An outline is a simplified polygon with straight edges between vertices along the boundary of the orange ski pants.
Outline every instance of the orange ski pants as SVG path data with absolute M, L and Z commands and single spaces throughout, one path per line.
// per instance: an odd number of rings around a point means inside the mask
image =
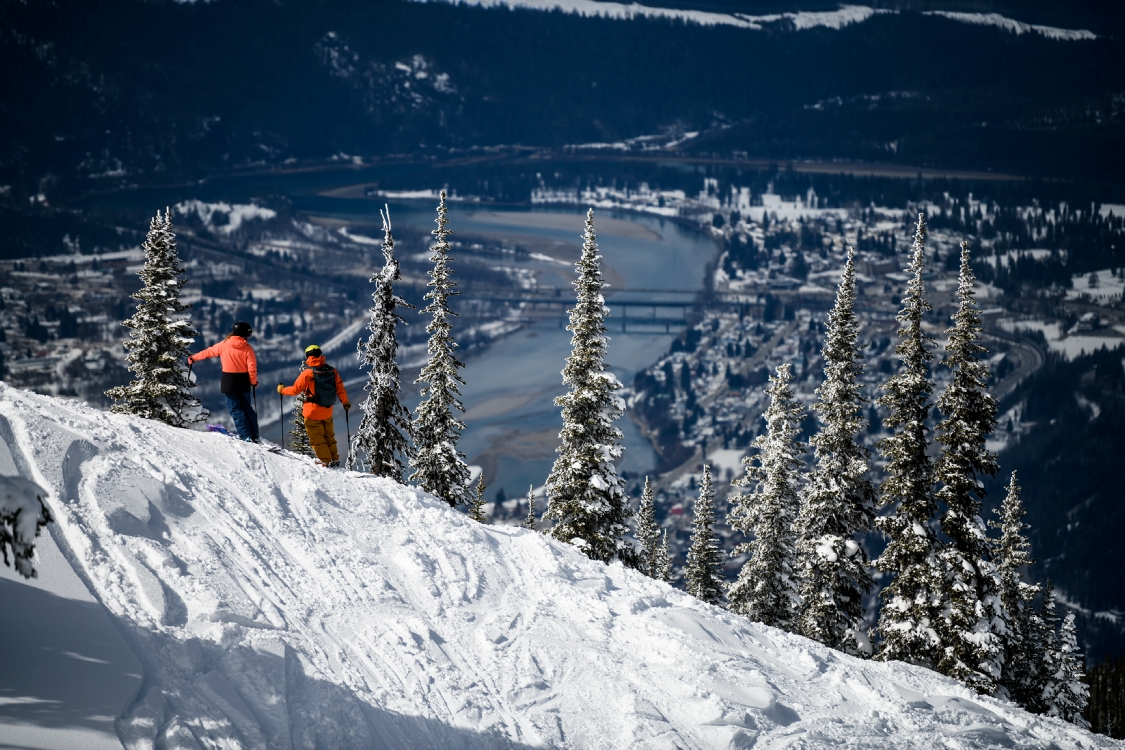
M 339 460 L 337 445 L 334 428 L 333 417 L 321 420 L 305 418 L 304 422 L 310 445 L 320 462 L 326 465 L 331 462 Z

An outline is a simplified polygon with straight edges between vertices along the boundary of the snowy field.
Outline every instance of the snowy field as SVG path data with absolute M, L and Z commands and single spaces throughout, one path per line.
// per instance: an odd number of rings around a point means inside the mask
M 127 748 L 809 748 L 1108 748 L 1120 745 L 1054 719 L 1035 717 L 921 668 L 857 660 L 709 606 L 618 565 L 605 567 L 535 532 L 476 524 L 428 496 L 386 480 L 326 469 L 214 434 L 182 431 L 0 386 L 0 433 L 13 456 L 7 469 L 50 489 L 61 549 L 141 663 L 145 683 L 116 719 L 116 731 Z M 7 704 L 0 727 L 0 746 L 34 719 Z M 52 679 L 65 683 L 86 661 L 62 658 Z M 57 637 L 74 639 L 80 624 L 60 615 Z
M 1084 354 L 1090 354 L 1102 348 L 1112 349 L 1125 342 L 1123 336 L 1073 334 L 1064 336 L 1058 324 L 1035 321 L 1006 319 L 998 321 L 1001 328 L 1011 331 L 1022 330 L 1037 330 L 1043 333 L 1050 348 L 1069 359 L 1073 359 Z
M 1078 299 L 1085 297 L 1100 303 L 1111 303 L 1120 300 L 1125 289 L 1125 279 L 1118 277 L 1116 269 L 1105 269 L 1085 274 L 1080 274 L 1072 277 L 1072 287 L 1068 290 L 1066 295 L 1068 299 Z

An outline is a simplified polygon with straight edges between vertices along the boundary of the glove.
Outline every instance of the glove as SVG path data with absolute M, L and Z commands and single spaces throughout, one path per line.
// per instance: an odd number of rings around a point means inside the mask
M 190 365 L 194 365 L 194 361 L 192 357 L 190 355 L 187 359 L 187 363 Z
M 252 388 L 256 388 L 258 384 L 257 382 L 251 382 Z
M 344 402 L 343 406 L 345 410 L 346 411 L 350 411 L 351 406 L 350 402 Z
M 280 395 L 282 392 L 284 387 L 282 383 L 279 383 L 277 387 L 277 391 Z

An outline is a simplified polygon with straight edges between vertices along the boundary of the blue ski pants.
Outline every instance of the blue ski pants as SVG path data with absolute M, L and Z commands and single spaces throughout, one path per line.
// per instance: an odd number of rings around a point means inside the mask
M 257 415 L 252 406 L 251 402 L 250 393 L 241 393 L 237 394 L 226 394 L 227 406 L 235 424 L 239 437 L 244 440 L 249 439 L 256 441 L 259 439 L 259 431 Z

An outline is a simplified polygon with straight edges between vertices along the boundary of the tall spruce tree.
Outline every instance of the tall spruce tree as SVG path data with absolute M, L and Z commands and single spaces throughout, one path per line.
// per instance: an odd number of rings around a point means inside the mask
M 664 533 L 660 538 L 660 550 L 656 559 L 656 568 L 661 572 L 656 580 L 663 580 L 666 584 L 670 584 L 676 577 L 676 572 L 672 567 L 672 554 L 668 550 L 668 531 L 666 527 Z
M 858 344 L 859 324 L 854 311 L 856 280 L 853 249 L 849 247 L 847 260 L 834 308 L 828 315 L 828 327 L 823 351 L 825 380 L 817 390 L 818 401 L 813 407 L 820 415 L 821 427 L 809 442 L 815 449 L 816 462 L 802 494 L 801 508 L 796 521 L 799 589 L 802 604 L 796 625 L 797 632 L 834 648 L 854 654 L 869 654 L 870 642 L 863 628 L 863 596 L 874 587 L 867 556 L 861 542 L 874 523 L 875 490 L 867 476 L 870 455 L 858 438 L 866 429 L 863 411 L 866 400 L 861 394 L 862 355 Z
M 535 498 L 533 486 L 529 486 L 529 491 L 527 497 L 528 510 L 526 518 L 525 517 L 524 527 L 535 532 L 537 523 L 535 511 Z
M 1073 612 L 1068 612 L 1063 621 L 1058 638 L 1058 649 L 1054 659 L 1057 670 L 1049 682 L 1044 695 L 1048 705 L 1047 710 L 1048 715 L 1053 715 L 1086 729 L 1091 727 L 1082 714 L 1086 707 L 1089 699 L 1089 689 L 1085 681 L 1084 659 L 1077 644 L 1075 618 Z
M 754 488 L 750 494 L 740 494 L 733 499 L 728 524 L 753 540 L 738 545 L 731 555 L 751 554 L 727 594 L 731 610 L 765 624 L 791 630 L 800 605 L 795 576 L 797 564 L 793 524 L 799 508 L 800 473 L 804 448 L 798 440 L 804 409 L 794 398 L 790 386 L 790 364 L 779 365 L 766 391 L 772 399 L 764 415 L 768 430 L 756 439 L 752 447 L 757 448 L 757 456 L 743 458 L 744 476 L 731 484 Z
M 1053 582 L 1048 578 L 1045 587 L 1036 626 L 1036 641 L 1032 647 L 1032 656 L 1038 663 L 1038 681 L 1033 687 L 1036 700 L 1028 709 L 1036 712 L 1059 717 L 1088 729 L 1088 724 L 1081 714 L 1088 700 L 1088 687 L 1083 683 L 1084 669 L 1083 661 L 1077 646 L 1073 613 L 1068 613 L 1061 628 L 1057 611 Z
M 1029 692 L 1031 699 L 1025 707 L 1034 713 L 1048 713 L 1051 707 L 1051 698 L 1057 689 L 1055 681 L 1059 667 L 1058 658 L 1060 647 L 1058 633 L 1059 623 L 1052 579 L 1048 578 L 1045 583 L 1038 613 L 1032 618 L 1031 635 L 1028 651 L 1029 658 L 1032 663 L 1032 679 L 1029 685 Z
M 662 574 L 659 564 L 660 529 L 656 521 L 654 497 L 649 478 L 646 476 L 645 483 L 637 516 L 637 527 L 635 533 L 635 537 L 639 545 L 638 558 L 638 564 L 640 571 L 651 578 L 660 579 Z
M 686 589 L 688 593 L 709 604 L 722 605 L 724 600 L 723 591 L 725 587 L 723 572 L 722 552 L 714 528 L 714 493 L 709 465 L 705 464 L 699 490 L 699 496 L 695 503 L 692 540 L 687 557 L 685 572 Z
M 139 274 L 143 287 L 131 297 L 139 302 L 135 314 L 121 324 L 131 330 L 126 343 L 128 368 L 135 376 L 129 384 L 109 389 L 104 393 L 116 402 L 111 408 L 112 412 L 132 414 L 178 427 L 183 427 L 207 418 L 199 400 L 190 393 L 195 384 L 189 381 L 187 364 L 188 350 L 198 334 L 184 313 L 192 307 L 179 301 L 186 278 L 179 258 L 169 209 L 153 218 L 144 244 L 145 262 Z
M 1029 526 L 1022 521 L 1025 514 L 1017 474 L 1013 470 L 1002 507 L 997 511 L 1001 521 L 989 523 L 1001 532 L 1000 538 L 992 541 L 993 546 L 992 557 L 998 569 L 1001 601 L 1008 620 L 1006 632 L 1002 641 L 1004 660 L 1001 684 L 1012 700 L 1027 708 L 1033 708 L 1037 699 L 1033 692 L 1038 679 L 1033 658 L 1035 614 L 1031 604 L 1041 590 L 1040 585 L 1025 583 L 1022 579 L 1021 572 L 1035 563 L 1030 554 L 1030 544 L 1025 534 Z
M 912 260 L 908 270 L 911 276 L 898 318 L 901 324 L 896 352 L 902 361 L 901 369 L 882 386 L 885 394 L 876 401 L 890 410 L 884 424 L 892 433 L 877 444 L 887 462 L 879 492 L 881 505 L 893 507 L 892 514 L 877 518 L 876 525 L 888 538 L 887 546 L 876 562 L 877 569 L 894 577 L 881 593 L 884 602 L 877 627 L 883 639 L 877 657 L 886 660 L 899 660 L 934 668 L 942 658 L 942 643 L 937 631 L 943 613 L 945 584 L 939 557 L 940 547 L 933 523 L 937 508 L 933 486 L 933 465 L 928 453 L 929 439 L 927 423 L 933 386 L 928 370 L 933 340 L 922 330 L 923 315 L 931 309 L 924 296 L 924 285 L 926 225 L 923 214 L 919 214 L 912 250 Z
M 940 525 L 948 540 L 941 552 L 945 578 L 945 614 L 937 628 L 943 644 L 943 652 L 936 669 L 986 694 L 995 693 L 1000 684 L 1004 659 L 1002 636 L 1006 627 L 999 575 L 991 558 L 986 526 L 981 517 L 982 475 L 993 476 L 999 467 L 995 457 L 986 447 L 987 436 L 994 430 L 997 410 L 995 399 L 986 391 L 990 372 L 981 355 L 988 352 L 981 343 L 983 332 L 975 298 L 975 277 L 971 269 L 968 242 L 962 242 L 957 306 L 945 351 L 944 365 L 952 370 L 952 380 L 936 404 L 944 417 L 937 427 L 937 440 L 942 447 L 934 476 L 941 485 L 936 498 L 946 506 Z
M 303 407 L 306 400 L 306 393 L 299 393 L 294 400 L 286 448 L 292 452 L 308 456 L 316 456 L 309 441 L 303 415 Z
M 616 423 L 623 413 L 624 401 L 614 393 L 622 387 L 605 362 L 608 345 L 605 322 L 609 314 L 602 292 L 607 285 L 603 282 L 591 208 L 587 213 L 581 257 L 576 264 L 578 277 L 574 283 L 577 298 L 567 330 L 572 332 L 572 350 L 563 369 L 563 381 L 571 390 L 554 401 L 562 408 L 563 424 L 557 458 L 546 484 L 548 507 L 544 517 L 555 522 L 550 534 L 557 539 L 580 547 L 590 558 L 607 562 L 617 558 L 632 565 L 633 551 L 623 538 L 631 512 L 614 463 L 622 454 L 621 432 Z
M 396 357 L 398 345 L 396 331 L 398 323 L 404 322 L 397 309 L 414 307 L 395 295 L 392 285 L 400 279 L 399 265 L 394 256 L 394 245 L 388 208 L 386 214 L 382 212 L 384 237 L 382 245 L 384 266 L 369 279 L 375 285 L 368 329 L 370 334 L 366 342 L 359 342 L 359 359 L 361 368 L 369 370 L 368 382 L 364 386 L 366 395 L 360 407 L 364 414 L 349 450 L 348 468 L 402 481 L 405 463 L 409 455 L 410 414 L 400 400 L 400 372 Z
M 657 579 L 670 584 L 674 579 L 674 572 L 672 560 L 669 548 L 668 535 L 667 528 L 662 533 L 662 539 L 657 558 L 656 567 L 659 572 Z
M 411 464 L 415 470 L 411 478 L 418 486 L 454 506 L 467 502 L 471 496 L 470 473 L 463 454 L 456 448 L 466 424 L 456 416 L 456 412 L 464 412 L 458 387 L 465 383 L 458 371 L 465 366 L 454 356 L 457 345 L 453 338 L 451 318 L 457 315 L 448 306 L 449 297 L 458 293 L 449 277 L 454 272 L 448 267 L 449 253 L 445 191 L 441 191 L 436 222 L 438 226 L 432 233 L 436 239 L 430 260 L 434 263 L 428 284 L 432 289 L 425 296 L 431 303 L 420 312 L 433 316 L 426 329 L 429 334 L 428 348 L 429 358 L 415 383 L 426 383 L 421 392 L 422 400 L 416 409 L 413 425 L 414 449 Z

